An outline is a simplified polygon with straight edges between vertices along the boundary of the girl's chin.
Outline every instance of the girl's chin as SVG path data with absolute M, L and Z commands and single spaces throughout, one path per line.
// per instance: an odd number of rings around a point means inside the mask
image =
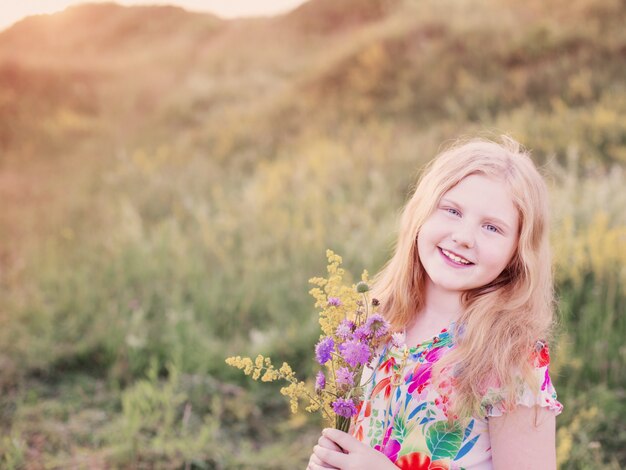
M 428 275 L 433 287 L 446 291 L 453 291 L 461 293 L 465 291 L 473 289 L 480 286 L 473 285 L 475 284 L 467 281 L 467 279 L 461 280 L 455 280 L 453 275 L 451 275 L 448 273 L 438 273 L 433 276 Z
M 472 288 L 465 285 L 467 284 L 461 283 L 454 283 L 449 280 L 444 280 L 438 281 L 437 279 L 431 280 L 432 286 L 437 289 L 453 292 L 462 292 Z

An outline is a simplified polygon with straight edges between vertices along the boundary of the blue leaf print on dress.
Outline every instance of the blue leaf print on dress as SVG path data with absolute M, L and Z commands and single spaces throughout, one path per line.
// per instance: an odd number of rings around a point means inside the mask
M 414 418 L 416 414 L 422 410 L 427 406 L 427 402 L 423 402 L 412 411 L 408 417 L 408 420 L 410 420 Z M 423 421 L 422 423 L 419 424 L 423 424 Z
M 456 455 L 454 459 L 455 460 L 457 460 L 461 458 L 470 451 L 480 436 L 478 435 L 477 435 L 463 446 Z
M 472 419 L 466 429 L 465 429 L 463 441 L 465 441 L 469 436 L 470 435 L 474 425 L 474 419 Z

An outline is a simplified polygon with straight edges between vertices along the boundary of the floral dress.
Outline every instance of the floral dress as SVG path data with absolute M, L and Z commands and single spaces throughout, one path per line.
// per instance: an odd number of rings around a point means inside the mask
M 352 424 L 351 432 L 359 440 L 382 452 L 399 468 L 417 470 L 492 469 L 491 448 L 488 427 L 488 419 L 506 412 L 503 391 L 493 387 L 487 391 L 481 403 L 482 415 L 473 417 L 463 425 L 449 426 L 447 414 L 452 387 L 449 380 L 443 380 L 436 388 L 431 381 L 431 370 L 434 364 L 454 346 L 453 337 L 454 323 L 449 328 L 441 331 L 438 336 L 408 349 L 408 357 L 404 353 L 404 349 L 389 345 L 374 359 L 365 390 L 364 399 Z M 562 410 L 548 372 L 549 356 L 547 345 L 539 342 L 534 357 L 535 372 L 542 384 L 538 395 L 519 377 L 516 404 L 546 407 L 557 414 Z

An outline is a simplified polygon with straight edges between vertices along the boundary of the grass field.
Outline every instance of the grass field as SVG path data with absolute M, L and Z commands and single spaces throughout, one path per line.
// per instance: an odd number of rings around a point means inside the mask
M 291 415 L 276 386 L 253 383 L 223 363 L 226 356 L 265 354 L 290 363 L 306 378 L 313 377 L 313 346 L 320 334 L 307 279 L 324 273 L 326 247 L 342 255 L 348 271 L 375 273 L 390 256 L 399 214 L 421 167 L 445 144 L 460 136 L 511 134 L 531 149 L 551 188 L 552 232 L 560 325 L 553 349 L 552 376 L 565 410 L 558 420 L 558 460 L 562 470 L 626 467 L 626 315 L 626 166 L 626 71 L 624 66 L 626 8 L 618 0 L 537 2 L 462 0 L 439 2 L 313 0 L 289 15 L 266 19 L 227 21 L 177 10 L 90 6 L 52 17 L 27 20 L 0 35 L 0 468 L 303 468 L 322 423 L 306 414 Z M 105 7 L 108 20 L 96 28 L 86 21 Z

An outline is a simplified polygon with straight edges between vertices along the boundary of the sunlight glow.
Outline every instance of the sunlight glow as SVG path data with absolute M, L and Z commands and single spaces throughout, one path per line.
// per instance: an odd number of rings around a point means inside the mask
M 289 11 L 307 0 L 119 0 L 115 3 L 123 5 L 170 5 L 179 6 L 191 11 L 212 13 L 224 18 L 231 18 L 245 16 L 273 15 Z M 69 6 L 84 3 L 103 3 L 103 0 L 99 0 L 88 2 L 81 0 L 24 0 L 5 2 L 0 9 L 0 30 L 4 29 L 23 18 L 30 15 L 55 13 L 62 11 Z

